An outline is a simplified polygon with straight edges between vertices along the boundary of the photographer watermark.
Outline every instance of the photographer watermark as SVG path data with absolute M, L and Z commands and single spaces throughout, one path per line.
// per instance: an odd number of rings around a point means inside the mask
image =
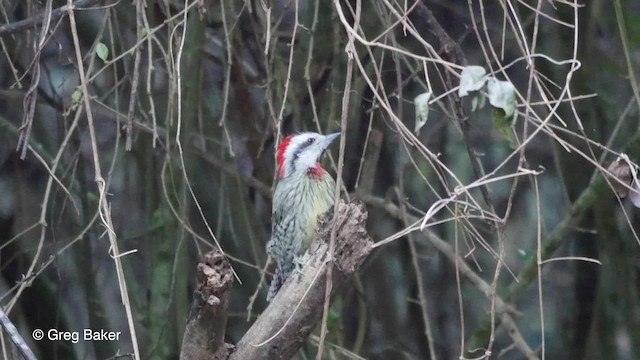
M 31 333 L 34 340 L 39 341 L 45 339 L 52 341 L 58 341 L 71 342 L 75 344 L 81 341 L 116 341 L 120 340 L 121 332 L 119 331 L 94 330 L 85 328 L 81 331 L 62 331 L 55 329 L 41 330 L 43 329 L 36 329 Z

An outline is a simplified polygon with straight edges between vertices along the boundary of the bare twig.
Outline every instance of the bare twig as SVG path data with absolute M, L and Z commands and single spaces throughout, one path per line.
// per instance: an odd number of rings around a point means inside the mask
M 123 305 L 125 309 L 135 357 L 136 360 L 140 359 L 140 354 L 129 296 L 121 260 L 121 256 L 114 227 L 112 222 L 111 209 L 110 205 L 107 199 L 107 181 L 103 178 L 102 173 L 96 136 L 96 132 L 93 119 L 92 110 L 89 98 L 88 85 L 83 64 L 76 23 L 75 19 L 74 8 L 70 0 L 68 0 L 68 12 L 73 41 L 83 97 L 85 111 L 87 119 L 93 157 L 94 173 L 95 181 L 98 189 L 99 199 L 98 205 L 100 217 L 102 224 L 106 229 L 106 233 L 110 243 L 110 255 L 114 261 Z
M 33 29 L 39 27 L 45 19 L 45 12 L 26 19 L 0 26 L 0 37 L 22 31 Z M 106 0 L 79 0 L 52 10 L 49 17 L 50 22 L 54 22 L 62 17 L 72 8 L 78 8 L 91 6 L 103 1 L 108 1 Z
M 418 298 L 420 302 L 420 307 L 425 329 L 425 336 L 429 350 L 430 360 L 437 360 L 437 356 L 435 350 L 435 344 L 431 328 L 431 323 L 428 311 L 427 299 L 423 277 L 423 272 L 420 267 L 418 249 L 417 249 L 415 236 L 411 233 L 407 234 L 411 255 L 412 264 L 416 278 L 416 281 L 418 289 Z M 405 203 L 400 200 L 404 198 L 403 191 L 396 187 L 396 196 L 399 200 L 399 208 L 402 219 L 406 226 L 410 226 Z
M 491 285 L 486 282 L 472 270 L 470 266 L 457 254 L 450 244 L 440 238 L 433 232 L 426 228 L 423 233 L 428 240 L 453 263 L 457 265 L 461 274 L 489 298 L 494 298 L 496 306 L 496 313 L 502 321 L 503 326 L 508 330 L 508 333 L 517 348 L 530 359 L 538 359 L 533 351 L 528 345 L 520 333 L 515 322 L 509 313 L 514 312 L 512 308 L 494 292 Z M 403 214 L 400 208 L 396 205 L 383 199 L 372 196 L 361 195 L 362 200 L 371 205 L 382 207 L 388 213 L 398 219 L 403 220 Z M 405 216 L 409 222 L 416 222 L 420 219 L 408 214 Z
M 138 89 L 140 74 L 140 68 L 142 44 L 136 47 L 134 58 L 134 65 L 131 76 L 131 90 L 129 98 L 129 104 L 126 121 L 125 129 L 126 133 L 125 148 L 126 151 L 131 151 L 132 141 L 132 133 L 133 123 L 136 105 L 138 101 Z M 136 33 L 138 37 L 142 32 L 143 27 L 144 5 L 142 1 L 136 1 Z
M 338 162 L 338 167 L 336 185 L 334 192 L 334 198 L 339 200 L 342 183 L 342 174 L 344 162 L 344 155 L 346 140 L 347 120 L 353 75 L 353 57 L 352 52 L 353 42 L 353 38 L 350 34 L 346 50 L 348 60 L 345 81 L 342 103 L 341 120 L 342 133 L 340 141 L 340 152 Z M 324 346 L 324 342 L 327 334 L 327 320 L 329 315 L 330 299 L 333 285 L 332 278 L 333 266 L 329 266 L 327 276 L 327 280 L 325 290 L 324 303 L 318 351 L 316 355 L 316 360 L 321 360 Z M 329 241 L 329 252 L 331 265 L 333 265 L 333 257 L 335 253 L 337 226 L 334 225 L 331 231 L 331 235 Z M 356 24 L 360 22 L 361 6 L 361 0 L 356 0 L 356 16 L 354 20 Z M 334 224 L 337 224 L 337 219 L 339 215 L 338 210 L 340 205 L 337 200 L 334 207 L 333 220 Z M 336 3 L 335 6 L 341 6 Z
M 46 19 L 38 37 L 33 39 L 34 43 L 33 49 L 34 53 L 32 76 L 30 86 L 25 95 L 23 101 L 24 114 L 23 117 L 23 123 L 19 130 L 20 134 L 18 142 L 18 148 L 22 147 L 20 157 L 24 160 L 28 149 L 29 139 L 31 133 L 37 100 L 36 91 L 40 82 L 40 75 L 41 71 L 40 60 L 41 49 L 44 47 L 51 22 L 52 0 L 47 0 L 45 7 L 45 12 L 43 18 Z
M 7 333 L 16 347 L 20 352 L 25 360 L 37 360 L 36 356 L 26 343 L 16 328 L 11 321 L 0 306 L 0 323 Z

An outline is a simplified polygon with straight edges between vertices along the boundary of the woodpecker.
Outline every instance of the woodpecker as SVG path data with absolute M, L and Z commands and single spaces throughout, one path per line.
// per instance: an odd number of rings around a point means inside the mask
M 334 205 L 335 181 L 319 162 L 320 158 L 329 146 L 341 133 L 335 133 L 326 135 L 310 132 L 305 132 L 287 136 L 278 147 L 276 159 L 277 164 L 278 180 L 274 193 L 272 211 L 272 233 L 271 238 L 267 245 L 267 253 L 276 261 L 276 270 L 268 291 L 267 301 L 271 301 L 295 267 L 294 260 L 304 254 L 314 238 L 318 216 L 324 213 Z

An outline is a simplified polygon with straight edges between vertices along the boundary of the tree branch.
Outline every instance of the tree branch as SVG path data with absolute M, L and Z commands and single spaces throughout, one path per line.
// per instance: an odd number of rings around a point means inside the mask
M 22 31 L 34 29 L 41 25 L 44 19 L 44 13 L 40 13 L 29 18 L 0 26 L 0 37 Z M 87 7 L 98 3 L 105 0 L 79 0 L 74 2 L 72 6 L 66 5 L 62 6 L 51 11 L 51 22 L 56 21 L 68 13 L 69 10 L 83 7 Z
M 428 229 L 424 229 L 422 233 L 429 241 L 453 263 L 457 265 L 461 274 L 477 288 L 488 298 L 494 295 L 492 287 L 473 270 L 455 251 L 452 246 L 443 240 L 436 234 L 432 231 Z M 533 360 L 538 358 L 534 351 L 527 344 L 510 314 L 516 312 L 511 306 L 499 296 L 495 294 L 496 308 L 496 313 L 506 329 L 514 344 L 528 359 Z M 397 205 L 380 198 L 370 195 L 360 194 L 361 198 L 370 205 L 382 207 L 387 213 L 400 220 L 404 220 L 402 213 Z M 407 221 L 414 222 L 420 221 L 417 217 L 407 214 Z
M 296 353 L 312 330 L 322 314 L 324 300 L 326 279 L 329 261 L 327 247 L 333 225 L 328 215 L 320 218 L 316 242 L 312 246 L 309 257 L 300 273 L 295 273 L 287 280 L 270 305 L 260 316 L 236 346 L 235 352 L 231 355 L 230 360 L 272 359 L 288 359 Z M 366 220 L 368 215 L 364 204 L 356 201 L 348 204 L 340 203 L 335 223 L 337 230 L 334 266 L 332 273 L 332 296 L 336 293 L 341 285 L 345 284 L 360 266 L 372 249 L 372 241 L 365 228 Z

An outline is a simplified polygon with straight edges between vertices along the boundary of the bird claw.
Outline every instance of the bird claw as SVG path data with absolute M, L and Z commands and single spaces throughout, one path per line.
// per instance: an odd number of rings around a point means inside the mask
M 293 262 L 294 266 L 294 270 L 296 273 L 303 274 L 303 268 L 309 261 L 311 257 L 311 255 L 307 252 L 305 252 L 302 256 L 298 256 L 294 258 Z

